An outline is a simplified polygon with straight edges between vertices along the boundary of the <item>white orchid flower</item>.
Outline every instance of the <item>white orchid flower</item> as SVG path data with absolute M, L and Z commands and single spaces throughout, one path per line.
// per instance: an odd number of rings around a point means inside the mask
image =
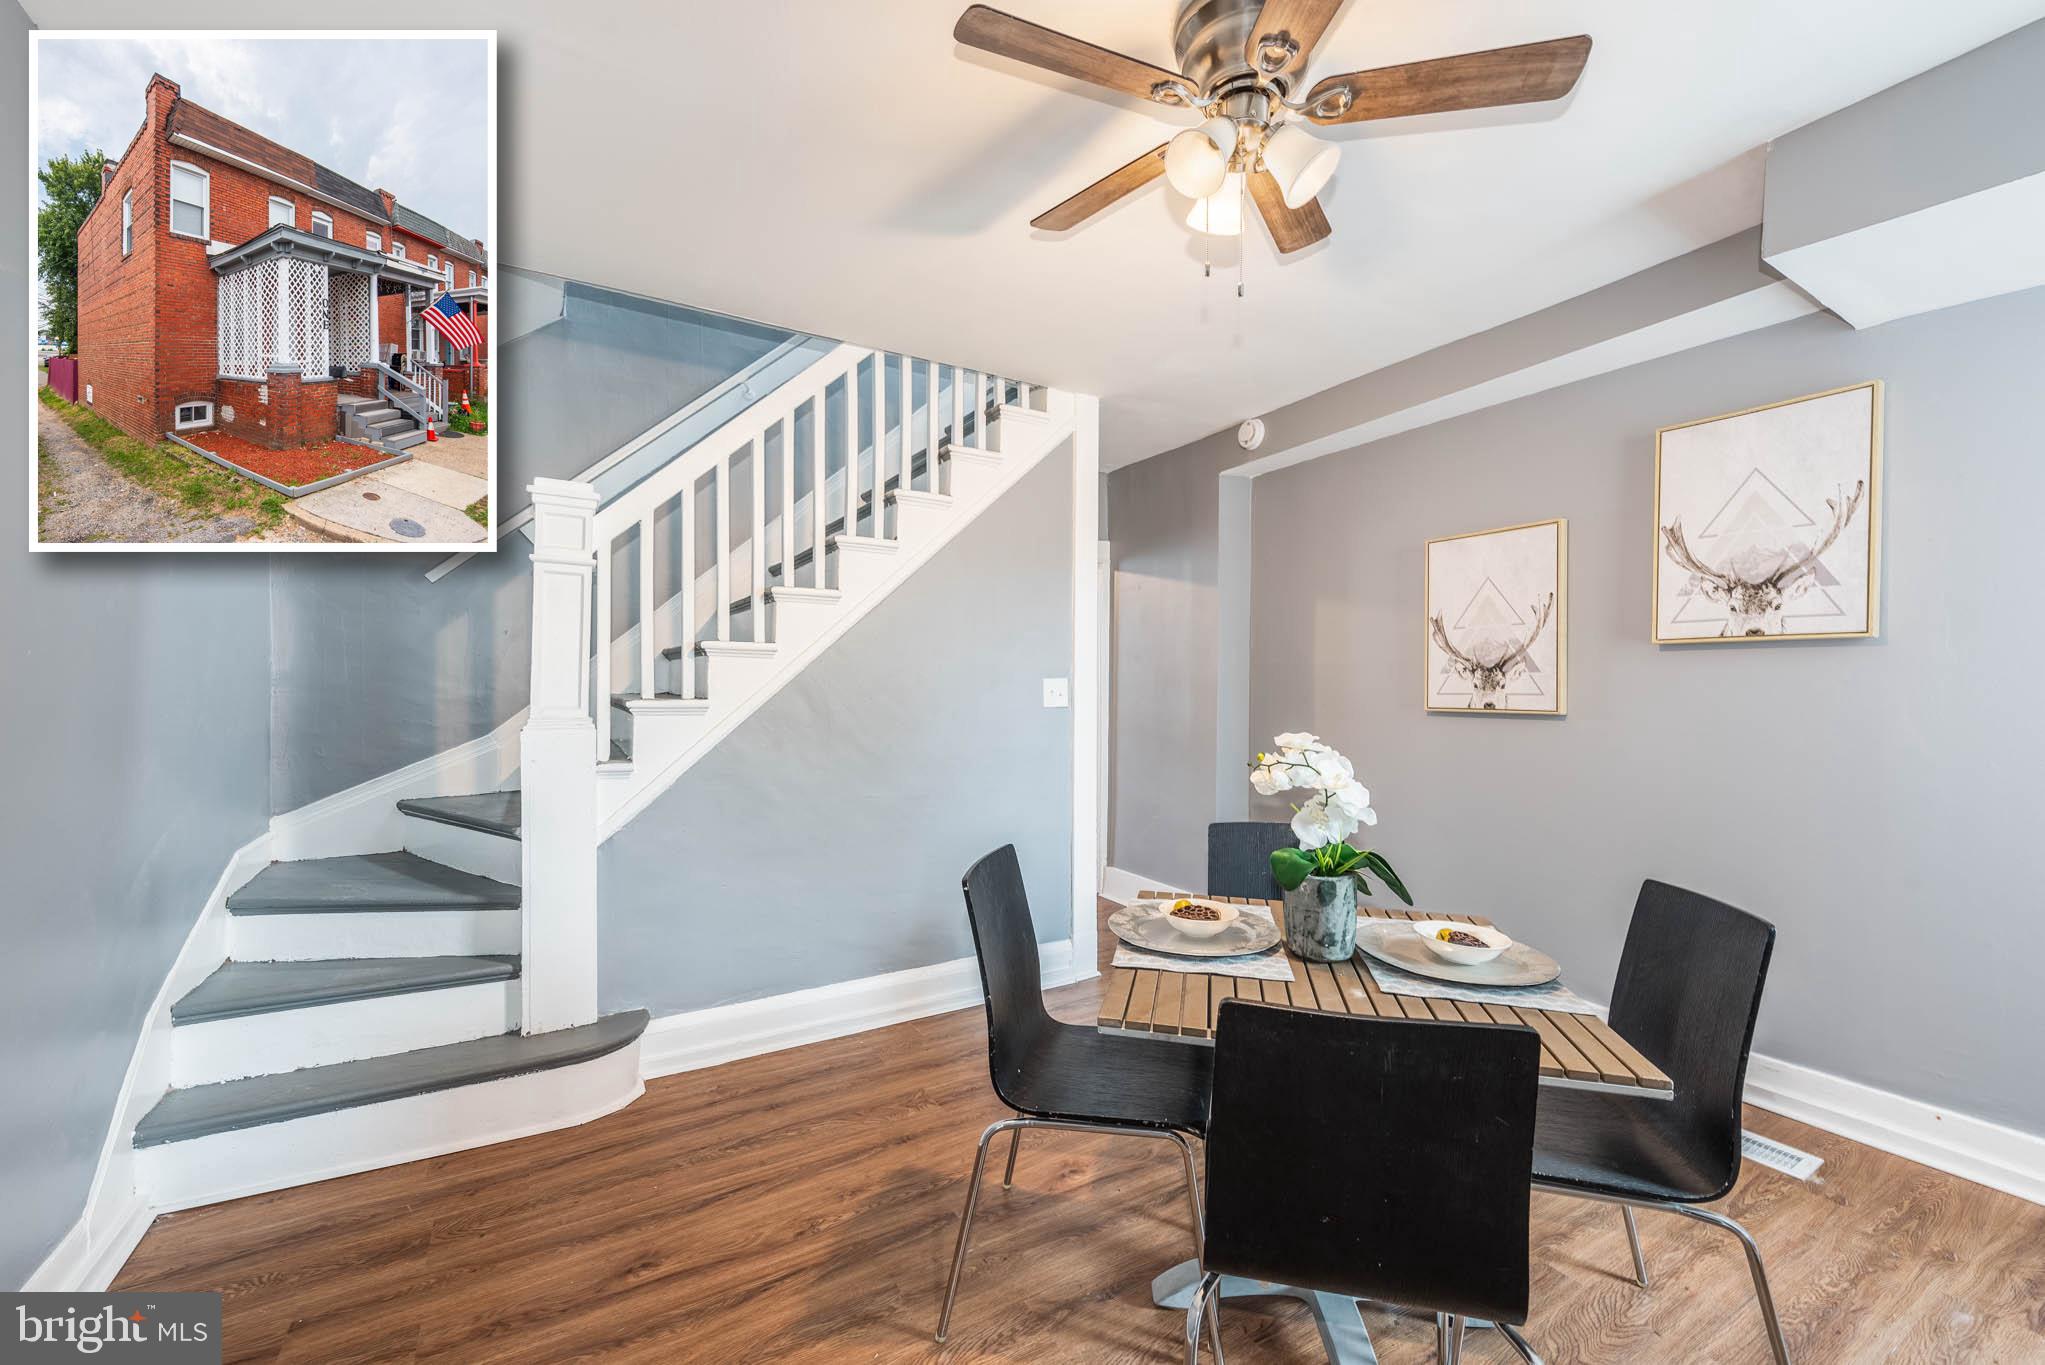
M 1276 736 L 1273 743 L 1282 751 L 1288 750 L 1303 752 L 1325 747 L 1316 735 L 1304 732 L 1288 732 Z
M 1308 753 L 1304 759 L 1312 774 L 1311 778 L 1302 778 L 1297 785 L 1329 790 L 1356 784 L 1354 770 L 1350 760 L 1334 750 L 1323 747 Z
M 1341 784 L 1328 787 L 1327 799 L 1331 805 L 1352 820 L 1375 824 L 1375 813 L 1370 810 L 1368 789 L 1353 779 Z
M 1274 767 L 1270 761 L 1261 761 L 1251 769 L 1250 780 L 1254 790 L 1264 796 L 1275 796 L 1291 788 L 1293 784 L 1286 770 Z M 1269 757 L 1260 755 L 1261 760 Z
M 1342 841 L 1356 829 L 1356 821 L 1348 812 L 1333 802 L 1329 793 L 1321 793 L 1300 807 L 1291 822 L 1291 828 L 1302 849 L 1311 850 Z

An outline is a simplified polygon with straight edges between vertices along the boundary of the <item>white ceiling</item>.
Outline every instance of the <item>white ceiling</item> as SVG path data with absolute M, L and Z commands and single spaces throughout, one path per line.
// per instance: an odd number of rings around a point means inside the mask
M 1387 122 L 1338 131 L 1343 163 L 1324 199 L 1334 237 L 1281 263 L 1259 226 L 1247 238 L 1247 298 L 1235 299 L 1234 247 L 1219 245 L 1214 279 L 1202 279 L 1200 245 L 1162 181 L 1062 239 L 1033 232 L 1030 217 L 1165 138 L 1187 118 L 958 47 L 949 34 L 965 0 L 758 0 L 742 6 L 626 0 L 589 4 L 457 0 L 432 7 L 436 22 L 501 29 L 501 241 L 504 262 L 1101 394 L 1106 465 L 1138 460 L 1357 375 L 1578 294 L 1759 222 L 1766 141 L 2044 15 L 2045 0 L 1698 0 L 1682 5 L 1631 0 L 1351 0 L 1309 68 L 1319 75 L 1583 32 L 1597 43 L 1572 99 L 1524 110 Z M 283 14 L 271 0 L 25 0 L 42 27 L 272 27 Z M 1022 16 L 1169 67 L 1172 0 L 1003 0 Z M 416 24 L 417 4 L 361 0 L 347 14 L 359 26 Z M 416 116 L 431 120 L 431 91 L 421 91 Z

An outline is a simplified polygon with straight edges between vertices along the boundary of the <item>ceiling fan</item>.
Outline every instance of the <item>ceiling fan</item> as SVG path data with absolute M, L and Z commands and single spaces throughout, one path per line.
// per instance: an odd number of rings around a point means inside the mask
M 1179 71 L 1170 71 L 979 4 L 967 7 L 953 30 L 957 42 L 1167 106 L 1198 111 L 1205 118 L 1031 220 L 1033 227 L 1053 231 L 1069 230 L 1161 175 L 1196 203 L 1188 225 L 1218 235 L 1240 231 L 1241 193 L 1246 188 L 1282 254 L 1296 251 L 1328 236 L 1332 230 L 1315 196 L 1333 173 L 1340 149 L 1309 134 L 1301 121 L 1327 125 L 1554 100 L 1572 91 L 1590 54 L 1591 38 L 1578 36 L 1325 77 L 1293 99 L 1313 50 L 1341 7 L 1342 0 L 1179 0 L 1173 35 Z

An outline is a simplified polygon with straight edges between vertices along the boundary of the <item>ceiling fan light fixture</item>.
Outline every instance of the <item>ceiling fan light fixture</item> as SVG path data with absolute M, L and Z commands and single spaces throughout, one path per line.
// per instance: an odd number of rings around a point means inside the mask
M 1266 141 L 1262 154 L 1265 167 L 1279 185 L 1285 205 L 1289 208 L 1298 208 L 1315 198 L 1333 174 L 1339 159 L 1339 148 L 1315 138 L 1297 123 L 1287 123 L 1276 130 Z
M 1240 235 L 1242 228 L 1242 209 L 1244 177 L 1239 171 L 1226 174 L 1220 187 L 1216 192 L 1196 200 L 1188 214 L 1186 221 L 1188 227 L 1211 236 L 1231 237 Z
M 1168 145 L 1165 158 L 1166 176 L 1173 187 L 1181 193 L 1197 200 L 1213 195 L 1222 187 L 1229 163 L 1236 150 L 1239 134 L 1235 121 L 1223 116 L 1216 116 L 1175 136 Z

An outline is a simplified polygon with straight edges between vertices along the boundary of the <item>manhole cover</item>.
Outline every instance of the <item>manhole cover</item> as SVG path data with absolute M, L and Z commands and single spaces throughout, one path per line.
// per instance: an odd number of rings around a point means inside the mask
M 373 492 L 365 491 L 360 495 L 366 500 L 375 501 L 380 500 L 380 494 Z
M 409 538 L 419 538 L 425 534 L 425 529 L 419 522 L 406 518 L 397 518 L 390 521 L 390 527 L 396 534 Z

